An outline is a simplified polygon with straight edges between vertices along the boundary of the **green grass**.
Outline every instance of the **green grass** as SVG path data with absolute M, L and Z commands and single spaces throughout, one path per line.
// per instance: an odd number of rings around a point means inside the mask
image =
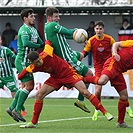
M 1 98 L 0 101 L 0 133 L 126 133 L 133 132 L 133 129 L 130 129 L 116 128 L 117 116 L 117 103 L 118 99 L 103 99 L 102 102 L 105 107 L 110 113 L 114 115 L 115 118 L 111 121 L 107 121 L 105 117 L 101 114 L 100 115 L 98 121 L 92 121 L 91 118 L 93 114 L 94 110 L 94 108 L 90 103 L 89 101 L 85 100 L 86 105 L 88 106 L 91 111 L 91 113 L 87 113 L 74 106 L 75 99 L 48 99 L 48 98 L 44 100 L 44 104 L 43 109 L 40 116 L 39 121 L 38 127 L 35 129 L 22 129 L 18 127 L 23 124 L 25 123 L 21 122 L 15 122 L 10 116 L 9 117 L 5 111 L 6 109 L 10 104 L 12 100 L 13 99 L 7 99 Z M 34 98 L 32 99 L 28 99 L 25 104 L 28 113 L 26 117 L 25 118 L 28 122 L 30 121 L 32 117 L 33 107 L 35 99 Z M 133 119 L 129 118 L 126 113 L 126 115 L 125 120 L 127 124 L 132 125 L 133 125 Z

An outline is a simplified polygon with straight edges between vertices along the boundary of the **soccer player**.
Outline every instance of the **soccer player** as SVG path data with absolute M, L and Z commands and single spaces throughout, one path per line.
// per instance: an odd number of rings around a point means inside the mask
M 43 42 L 40 37 L 39 38 L 38 32 L 34 27 L 35 23 L 35 19 L 34 12 L 32 9 L 23 9 L 21 12 L 21 17 L 23 21 L 23 25 L 20 28 L 18 32 L 18 51 L 17 56 L 15 60 L 15 65 L 18 72 L 19 73 L 25 68 L 29 65 L 29 62 L 27 58 L 27 53 L 28 55 L 29 51 L 34 51 L 38 48 L 42 47 L 43 46 Z M 12 113 L 13 117 L 17 118 L 17 119 L 25 122 L 25 119 L 21 116 L 20 111 L 22 106 L 27 98 L 29 94 L 33 89 L 34 87 L 34 83 L 33 76 L 32 74 L 28 74 L 21 80 L 23 89 L 21 89 L 18 95 L 18 99 L 16 101 L 17 103 L 12 103 L 9 109 L 11 115 Z M 12 106 L 15 104 L 16 104 L 16 106 L 14 110 Z
M 50 40 L 54 49 L 54 53 L 60 57 L 64 60 L 66 60 L 77 72 L 79 74 L 83 76 L 90 76 L 92 75 L 92 71 L 84 64 L 80 61 L 78 60 L 80 56 L 80 53 L 78 52 L 73 51 L 70 47 L 70 46 L 67 41 L 67 39 L 73 39 L 73 34 L 76 29 L 68 29 L 64 27 L 59 24 L 60 17 L 59 16 L 59 10 L 57 8 L 53 7 L 48 7 L 45 11 L 46 15 L 47 23 L 46 22 L 44 28 L 45 36 L 46 40 Z M 85 106 L 84 99 L 83 95 L 79 94 L 78 99 L 74 104 L 76 106 L 80 108 L 86 112 L 90 113 L 90 110 Z
M 8 48 L 4 46 L 2 46 L 2 39 L 0 34 L 0 88 L 3 88 L 4 84 L 11 92 L 12 98 L 14 98 L 14 96 L 18 89 L 16 85 L 16 80 L 12 67 L 10 60 L 10 58 L 11 58 L 15 59 L 16 57 L 16 55 Z
M 20 127 L 29 128 L 35 128 L 38 122 L 39 116 L 41 112 L 43 105 L 43 99 L 50 93 L 56 90 L 56 91 L 60 89 L 61 86 L 66 85 L 74 86 L 80 93 L 90 101 L 93 105 L 94 106 L 102 112 L 103 114 L 109 121 L 113 119 L 113 116 L 104 109 L 104 108 L 97 98 L 92 94 L 88 91 L 83 81 L 82 82 L 82 77 L 78 74 L 76 72 L 67 62 L 63 60 L 59 57 L 57 55 L 53 54 L 53 47 L 49 46 L 51 45 L 49 41 L 46 41 L 45 48 L 43 52 L 39 55 L 37 52 L 33 51 L 28 54 L 27 58 L 30 60 L 31 64 L 26 68 L 18 75 L 18 79 L 22 79 L 27 73 L 40 72 L 45 72 L 50 74 L 50 77 L 46 80 L 41 88 L 38 92 L 36 96 L 36 100 L 34 104 L 34 108 L 32 120 L 28 124 L 20 126 Z
M 9 48 L 8 48 L 4 46 L 2 46 L 2 39 L 0 34 L 0 88 L 3 88 L 4 86 L 5 85 L 11 92 L 12 99 L 13 97 L 15 100 L 16 96 L 17 95 L 15 95 L 17 91 L 19 91 L 16 85 L 16 80 L 12 67 L 10 60 L 12 58 L 14 58 L 15 60 L 16 56 Z M 26 115 L 26 111 L 24 106 L 22 106 L 22 110 L 23 110 L 22 112 L 23 116 Z
M 113 56 L 106 60 L 106 61 L 103 67 L 103 71 L 101 72 L 101 76 L 99 77 L 94 76 L 86 77 L 83 78 L 85 82 L 93 83 L 96 84 L 100 85 L 104 85 L 110 80 L 112 87 L 113 85 L 118 93 L 119 93 L 120 97 L 118 103 L 118 120 L 116 125 L 117 127 L 126 128 L 133 128 L 133 127 L 127 125 L 124 121 L 126 109 L 127 106 L 129 106 L 128 95 L 126 87 L 126 83 L 122 73 L 125 72 L 130 69 L 133 69 L 133 40 L 126 40 L 128 41 L 115 42 L 112 47 Z M 122 51 L 121 49 L 118 53 L 117 51 L 119 47 L 122 47 Z
M 86 57 L 90 51 L 91 50 L 92 52 L 94 63 L 95 76 L 98 77 L 100 77 L 101 73 L 103 69 L 103 66 L 105 62 L 108 58 L 112 56 L 112 49 L 111 51 L 112 46 L 115 41 L 112 37 L 106 34 L 104 34 L 104 22 L 100 20 L 101 21 L 96 21 L 95 23 L 94 30 L 96 34 L 89 39 L 83 51 L 82 52 L 83 56 L 81 57 Z M 99 100 L 100 102 L 101 100 L 101 96 L 102 86 L 100 85 L 95 85 L 95 95 Z M 99 111 L 95 109 L 94 115 L 92 116 L 92 120 L 96 121 L 98 119 Z M 127 113 L 128 113 L 130 117 L 133 117 L 133 112 L 128 104 L 127 109 Z

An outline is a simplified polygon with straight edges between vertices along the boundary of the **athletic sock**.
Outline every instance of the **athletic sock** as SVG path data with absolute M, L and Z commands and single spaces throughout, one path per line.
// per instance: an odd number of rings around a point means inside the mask
M 103 115 L 107 112 L 103 106 L 96 97 L 95 95 L 91 94 L 91 96 L 89 98 L 90 102 L 95 106 L 96 110 L 100 110 L 103 114 Z
M 80 101 L 84 101 L 84 96 L 80 93 L 79 92 L 78 99 Z
M 9 108 L 12 110 L 16 107 L 18 99 L 20 92 L 20 90 L 17 90 L 17 91 L 11 104 Z
M 16 111 L 21 111 L 22 107 L 24 104 L 24 103 L 26 100 L 29 94 L 29 91 L 24 88 L 24 89 L 21 90 L 19 96 L 18 101 L 16 107 Z
M 43 105 L 43 100 L 36 100 L 34 104 L 34 108 L 33 115 L 31 122 L 34 124 L 37 124 L 38 122 L 39 116 L 41 112 Z
M 128 100 L 125 100 L 119 99 L 118 104 L 118 123 L 120 123 L 120 124 L 124 122 L 125 115 L 126 111 L 127 103 L 128 105 Z
M 101 102 L 101 96 L 100 95 L 96 95 L 95 93 L 96 98 Z

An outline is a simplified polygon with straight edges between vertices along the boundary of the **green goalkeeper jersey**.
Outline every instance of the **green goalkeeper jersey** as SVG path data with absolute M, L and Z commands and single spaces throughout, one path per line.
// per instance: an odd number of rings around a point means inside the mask
M 72 50 L 67 41 L 67 39 L 73 39 L 73 34 L 76 29 L 70 29 L 70 30 L 60 25 L 56 22 L 48 22 L 50 23 L 45 23 L 44 32 L 45 34 L 45 38 L 46 40 L 50 40 L 52 43 L 52 45 L 54 49 L 54 53 L 60 57 L 65 60 L 74 68 L 76 69 L 79 74 L 84 75 L 87 73 L 88 69 L 88 67 L 83 64 L 83 63 L 78 60 L 76 56 L 74 51 Z
M 34 27 L 30 27 L 25 24 L 23 24 L 20 28 L 18 34 L 18 51 L 16 59 L 19 60 L 20 60 L 25 63 L 26 62 L 28 62 L 27 57 L 27 53 L 28 55 L 29 51 L 34 51 L 38 48 L 42 46 L 40 45 L 43 45 L 43 42 L 39 36 L 38 32 Z
M 12 52 L 9 48 L 2 46 L 0 46 L 0 78 L 2 78 L 14 75 L 12 68 L 11 61 L 10 62 L 10 57 L 14 58 L 15 60 L 16 56 L 13 51 Z

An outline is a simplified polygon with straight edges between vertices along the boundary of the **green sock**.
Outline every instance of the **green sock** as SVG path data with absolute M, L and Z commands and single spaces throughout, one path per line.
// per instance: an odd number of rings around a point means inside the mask
M 24 106 L 24 104 L 21 109 L 22 109 L 22 111 L 26 110 Z
M 80 101 L 84 101 L 84 96 L 80 93 L 79 92 L 78 99 Z M 89 86 L 89 85 L 90 84 L 86 84 L 87 90 Z
M 24 103 L 26 100 L 29 94 L 29 90 L 28 92 L 25 88 L 23 89 L 22 89 L 19 95 L 18 102 L 17 101 L 16 111 L 21 111 L 22 107 L 23 107 Z
M 84 96 L 80 93 L 79 92 L 78 99 L 80 101 L 84 101 Z
M 15 108 L 17 103 L 20 91 L 21 90 L 17 90 L 17 91 L 11 104 L 9 108 L 12 110 Z

